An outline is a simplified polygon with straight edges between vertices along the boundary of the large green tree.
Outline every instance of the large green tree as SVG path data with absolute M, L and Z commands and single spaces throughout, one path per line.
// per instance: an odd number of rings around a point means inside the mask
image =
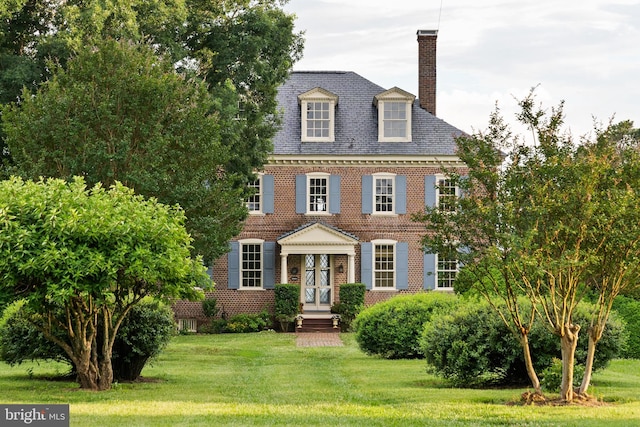
M 24 99 L 18 104 L 11 104 L 3 109 L 3 123 L 8 147 L 15 161 L 10 172 L 23 178 L 54 177 L 68 179 L 82 175 L 89 185 L 101 182 L 107 187 L 118 181 L 144 195 L 157 197 L 163 203 L 180 205 L 186 212 L 188 229 L 197 239 L 197 252 L 211 259 L 226 251 L 226 242 L 239 231 L 240 221 L 245 217 L 243 177 L 228 170 L 227 165 L 234 154 L 234 147 L 224 140 L 224 134 L 238 122 L 232 119 L 237 111 L 233 103 L 234 91 L 232 87 L 219 86 L 216 97 L 212 97 L 206 85 L 197 79 L 188 80 L 173 71 L 172 61 L 157 55 L 148 45 L 108 39 L 81 50 L 68 63 L 66 68 L 57 67 L 52 78 L 42 84 L 33 97 L 25 88 Z
M 637 286 L 637 275 L 640 264 L 638 238 L 640 227 L 638 155 L 638 141 L 627 131 L 620 133 L 621 125 L 595 131 L 595 141 L 583 140 L 578 144 L 563 129 L 562 104 L 548 113 L 537 106 L 533 93 L 519 102 L 521 110 L 517 118 L 531 130 L 535 143 L 531 145 L 512 135 L 498 114 L 493 114 L 488 132 L 461 138 L 458 142 L 459 154 L 469 167 L 468 178 L 452 177 L 463 189 L 464 197 L 457 199 L 455 212 L 445 212 L 435 207 L 415 217 L 427 226 L 423 244 L 426 250 L 441 253 L 454 253 L 464 265 L 455 287 L 472 285 L 490 301 L 499 296 L 506 303 L 499 313 L 504 321 L 519 338 L 527 357 L 529 353 L 527 339 L 534 313 L 524 311 L 518 301 L 523 295 L 561 342 L 563 365 L 562 398 L 570 402 L 575 397 L 572 383 L 575 351 L 580 327 L 572 319 L 577 304 L 586 294 L 595 292 L 600 301 L 589 330 L 590 352 L 581 391 L 586 392 L 590 379 L 591 361 L 610 311 L 613 298 L 624 290 Z M 538 384 L 533 366 L 528 366 L 529 375 L 535 388 Z M 508 154 L 502 162 L 501 153 Z
M 119 183 L 106 190 L 99 184 L 89 189 L 81 178 L 76 178 L 70 183 L 57 179 L 36 182 L 13 178 L 0 183 L 0 289 L 4 297 L 25 299 L 32 320 L 48 339 L 59 345 L 73 362 L 81 388 L 96 390 L 110 389 L 113 378 L 111 358 L 114 341 L 119 328 L 128 312 L 145 297 L 170 298 L 194 298 L 198 296 L 195 286 L 210 283 L 201 263 L 190 257 L 190 238 L 184 227 L 184 215 L 180 208 L 163 205 L 152 199 L 146 199 Z
M 92 71 L 108 75 L 95 74 L 96 83 L 110 85 L 101 91 L 118 91 L 116 78 L 109 80 L 109 74 L 124 75 L 117 70 L 119 58 L 109 65 L 100 46 L 110 39 L 151 46 L 154 54 L 162 57 L 162 68 L 165 73 L 179 73 L 187 80 L 197 79 L 206 83 L 211 101 L 202 101 L 218 119 L 218 141 L 227 148 L 226 155 L 207 165 L 209 154 L 204 152 L 198 168 L 192 169 L 195 159 L 180 165 L 184 153 L 179 153 L 170 165 L 157 162 L 137 162 L 135 174 L 149 183 L 159 175 L 158 168 L 165 168 L 165 175 L 194 173 L 193 180 L 207 183 L 210 192 L 217 192 L 221 200 L 213 204 L 201 194 L 202 186 L 190 185 L 168 190 L 166 181 L 155 180 L 159 192 L 122 178 L 143 194 L 154 195 L 167 203 L 180 203 L 186 210 L 188 219 L 187 228 L 194 237 L 194 250 L 210 261 L 224 252 L 229 238 L 239 231 L 240 222 L 245 218 L 243 203 L 247 182 L 254 178 L 253 173 L 263 165 L 272 149 L 271 140 L 278 127 L 276 97 L 277 87 L 285 80 L 293 64 L 301 55 L 302 37 L 293 30 L 294 16 L 282 11 L 286 0 L 226 0 L 222 1 L 186 0 L 66 0 L 18 0 L 3 12 L 8 17 L 0 22 L 0 103 L 20 101 L 14 108 L 21 109 L 30 95 L 20 92 L 24 86 L 32 93 L 55 72 L 59 74 L 68 71 L 63 84 L 95 91 L 85 93 L 90 97 L 97 89 L 87 88 L 88 75 L 67 70 L 69 58 L 82 57 L 85 62 L 90 51 L 104 58 L 97 58 Z M 38 178 L 24 161 L 29 158 L 17 152 L 20 142 L 11 142 L 0 132 L 5 177 L 19 169 L 25 177 Z M 68 169 L 84 160 L 72 157 L 83 150 L 52 150 L 45 156 L 48 170 Z M 153 116 L 144 107 L 155 108 L 143 100 L 129 100 L 131 106 L 139 101 L 139 107 L 131 121 Z M 117 127 L 109 130 L 107 126 L 120 124 L 109 120 L 110 116 L 123 115 L 120 109 L 109 116 L 102 126 L 102 135 L 123 133 Z M 60 135 L 74 133 L 69 121 L 49 122 Z M 202 176 L 203 166 L 216 173 L 215 182 L 226 181 L 226 187 L 214 187 L 214 180 Z M 118 179 L 108 167 L 100 167 L 99 171 L 108 173 L 96 179 L 107 182 Z M 65 99 L 50 97 L 49 110 L 64 109 L 54 102 L 66 103 Z M 20 116 L 32 126 L 38 127 L 41 116 Z M 122 87 L 130 87 L 132 79 L 122 79 Z M 97 141 L 90 146 L 98 149 L 97 158 L 106 147 L 96 147 Z M 183 134 L 177 144 L 190 145 Z M 194 127 L 190 138 L 198 138 L 199 129 Z M 174 99 L 173 108 L 182 105 L 182 99 Z M 3 114 L 2 121 L 6 122 L 11 114 Z M 98 174 L 97 168 L 91 179 L 91 183 Z M 80 78 L 77 85 L 71 80 Z M 65 177 L 69 175 L 47 175 Z

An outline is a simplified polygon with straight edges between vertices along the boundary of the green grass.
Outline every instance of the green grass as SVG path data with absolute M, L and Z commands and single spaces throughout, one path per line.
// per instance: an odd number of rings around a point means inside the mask
M 80 391 L 73 382 L 53 381 L 45 379 L 65 371 L 65 366 L 53 363 L 31 364 L 12 368 L 0 362 L 0 403 L 70 403 L 71 426 L 414 426 L 626 426 L 640 425 L 640 361 L 615 360 L 607 370 L 595 374 L 591 392 L 610 404 L 598 407 L 524 407 L 505 404 L 516 399 L 526 389 L 481 390 L 448 388 L 438 379 L 426 373 L 424 360 L 385 360 L 366 356 L 358 348 L 352 335 L 342 334 L 345 347 L 299 348 L 295 346 L 295 336 L 290 334 L 261 333 L 176 337 L 157 362 L 143 370 L 143 376 L 158 381 L 129 384 L 116 384 L 112 390 L 100 393 Z

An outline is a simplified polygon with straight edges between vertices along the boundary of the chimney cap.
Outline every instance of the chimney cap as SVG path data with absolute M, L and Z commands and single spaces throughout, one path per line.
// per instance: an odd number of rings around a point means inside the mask
M 417 36 L 437 36 L 438 30 L 417 30 Z

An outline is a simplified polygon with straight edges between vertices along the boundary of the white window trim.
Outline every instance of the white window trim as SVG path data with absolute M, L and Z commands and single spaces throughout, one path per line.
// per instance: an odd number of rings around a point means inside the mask
M 331 216 L 330 209 L 329 201 L 330 197 L 330 174 L 322 172 L 314 172 L 306 174 L 306 186 L 305 203 L 306 211 L 305 215 L 318 216 Z M 310 211 L 310 197 L 311 179 L 314 178 L 326 178 L 326 188 L 327 190 L 325 203 L 326 207 L 326 211 Z
M 246 239 L 238 240 L 239 246 L 239 274 L 238 291 L 253 291 L 264 290 L 264 244 L 265 240 L 261 239 L 249 238 L 251 239 Z M 243 273 L 244 271 L 242 266 L 243 262 L 243 245 L 249 245 L 252 244 L 254 245 L 259 244 L 260 246 L 260 261 L 261 283 L 261 287 L 249 287 L 243 286 Z
M 452 178 L 448 176 L 443 174 L 436 174 L 435 177 L 436 188 L 435 197 L 435 207 L 439 208 L 440 204 L 440 181 L 443 180 L 449 180 Z M 460 197 L 460 190 L 459 186 L 455 185 L 455 197 L 458 198 Z
M 328 91 L 318 87 L 298 96 L 298 100 L 301 107 L 301 142 L 335 142 L 335 109 L 338 102 L 338 97 L 332 93 Z M 307 136 L 307 105 L 313 102 L 329 102 L 329 133 L 328 137 L 314 137 Z
M 378 102 L 378 142 L 412 142 L 412 125 L 411 121 L 412 109 L 412 101 L 401 99 L 385 99 Z M 385 102 L 398 102 L 406 104 L 406 115 L 407 113 L 406 124 L 405 137 L 384 137 L 384 125 L 385 121 L 384 116 L 384 106 Z
M 381 172 L 376 173 L 372 174 L 373 179 L 372 186 L 372 197 L 373 195 L 372 204 L 372 216 L 378 216 L 397 217 L 396 208 L 397 189 L 396 182 L 396 174 L 393 173 Z M 376 211 L 376 183 L 377 179 L 392 179 L 392 211 Z
M 260 208 L 259 210 L 248 210 L 250 216 L 251 215 L 259 216 L 263 216 L 265 215 L 263 211 L 264 204 L 263 187 L 263 173 L 257 173 L 256 176 L 257 181 L 258 179 L 259 185 L 259 189 L 258 193 L 255 194 L 259 196 L 260 204 L 259 202 Z M 248 207 L 249 202 L 247 200 L 247 209 Z
M 371 240 L 372 246 L 371 250 L 372 254 L 372 280 L 371 289 L 375 291 L 389 291 L 393 292 L 397 291 L 397 248 L 396 244 L 399 243 L 395 240 L 387 239 L 374 239 L 376 240 Z M 393 245 L 393 287 L 380 287 L 376 286 L 376 270 L 375 266 L 376 262 L 376 247 L 380 245 Z
M 194 333 L 197 332 L 197 319 L 193 318 L 179 318 L 177 327 L 178 331 L 185 331 Z
M 449 287 L 438 287 L 438 281 L 439 271 L 438 267 L 439 261 L 439 254 L 435 254 L 435 280 L 434 291 L 448 292 L 452 292 L 454 291 L 454 287 L 453 286 Z M 457 263 L 456 274 L 456 279 L 458 274 L 460 269 L 459 262 Z M 454 281 L 455 283 L 455 278 Z

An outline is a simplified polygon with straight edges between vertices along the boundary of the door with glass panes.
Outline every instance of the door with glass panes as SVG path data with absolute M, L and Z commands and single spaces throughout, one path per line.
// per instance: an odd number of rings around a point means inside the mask
M 305 273 L 303 294 L 305 311 L 330 311 L 332 297 L 331 270 L 330 255 L 326 254 L 306 254 L 304 258 Z

